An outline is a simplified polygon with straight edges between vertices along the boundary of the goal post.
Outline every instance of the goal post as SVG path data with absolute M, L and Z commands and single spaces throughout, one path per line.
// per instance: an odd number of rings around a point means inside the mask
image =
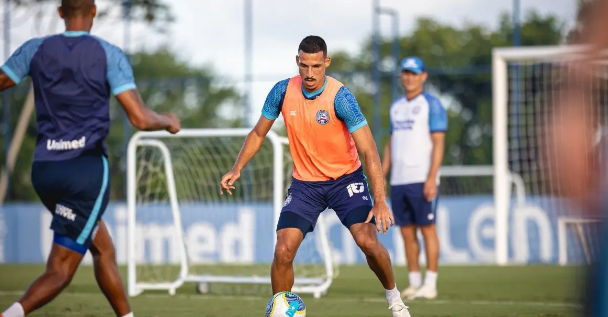
M 553 110 L 551 102 L 558 95 L 561 82 L 565 81 L 563 70 L 567 70 L 578 60 L 583 57 L 586 50 L 586 46 L 538 46 L 534 47 L 519 47 L 495 48 L 492 53 L 493 123 L 494 196 L 496 212 L 496 264 L 503 265 L 513 262 L 510 254 L 512 247 L 509 243 L 511 236 L 515 234 L 509 225 L 513 220 L 513 206 L 510 195 L 510 175 L 519 175 L 529 196 L 528 203 L 537 207 L 549 221 L 557 245 L 555 262 L 563 265 L 575 262 L 591 262 L 593 257 L 593 246 L 597 247 L 599 236 L 598 219 L 590 219 L 570 203 L 551 182 L 550 167 L 554 162 L 551 156 L 543 154 L 543 140 L 551 137 L 549 128 L 548 115 Z M 605 79 L 608 72 L 604 64 L 597 70 Z M 606 124 L 606 118 L 599 114 L 601 126 Z M 597 87 L 589 87 L 590 94 Z M 531 244 L 535 241 L 530 240 L 525 243 Z
M 202 285 L 199 289 L 209 290 L 210 284 L 233 284 L 237 292 L 255 292 L 254 285 L 270 285 L 270 265 L 276 241 L 275 229 L 291 178 L 292 162 L 286 148 L 288 141 L 274 132 L 269 132 L 260 150 L 242 171 L 233 196 L 219 194 L 221 177 L 231 169 L 243 143 L 250 129 L 185 129 L 174 135 L 162 131 L 136 133 L 129 142 L 127 162 L 128 254 L 128 290 L 131 297 L 147 290 L 165 290 L 172 294 L 186 282 Z M 312 293 L 316 298 L 326 293 L 335 276 L 337 267 L 334 262 L 323 215 L 318 221 L 314 232 L 307 235 L 294 261 L 295 284 L 292 291 L 300 293 Z

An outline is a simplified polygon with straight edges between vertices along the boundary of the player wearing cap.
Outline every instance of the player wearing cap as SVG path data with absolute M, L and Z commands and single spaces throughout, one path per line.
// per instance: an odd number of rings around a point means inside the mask
M 427 78 L 424 63 L 417 57 L 407 57 L 402 62 L 401 80 L 406 94 L 390 106 L 390 138 L 384 150 L 383 171 L 385 178 L 390 174 L 392 212 L 395 218 L 395 224 L 401 228 L 409 272 L 409 287 L 402 292 L 401 296 L 408 299 L 419 298 L 433 299 L 437 296 L 436 284 L 439 253 L 439 242 L 435 225 L 439 178 L 439 171 L 444 151 L 444 138 L 447 127 L 447 115 L 439 99 L 423 90 L 423 85 Z M 417 228 L 420 228 L 425 241 L 427 261 L 427 269 L 424 283 L 423 284 L 418 260 L 420 247 L 417 237 Z

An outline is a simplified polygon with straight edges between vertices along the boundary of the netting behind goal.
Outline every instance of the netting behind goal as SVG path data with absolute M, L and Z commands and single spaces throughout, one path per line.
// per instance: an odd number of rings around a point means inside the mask
M 218 130 L 182 130 L 177 136 L 166 133 L 139 133 L 131 140 L 129 155 L 129 293 L 133 296 L 147 289 L 167 290 L 172 293 L 185 282 L 195 282 L 200 292 L 229 293 L 270 293 L 270 266 L 273 257 L 277 216 L 285 199 L 286 190 L 290 184 L 292 165 L 286 142 L 271 131 L 258 153 L 242 172 L 232 196 L 220 194 L 219 182 L 224 174 L 231 170 L 249 130 L 237 129 Z M 296 280 L 295 291 L 320 295 L 327 289 L 335 273 L 335 267 L 331 260 L 331 250 L 321 218 L 315 232 L 308 235 L 297 254 L 294 265 Z
M 535 48 L 501 49 L 494 51 L 495 129 L 495 162 L 521 178 L 527 193 L 526 205 L 518 208 L 509 200 L 511 246 L 509 250 L 511 261 L 517 262 L 526 256 L 525 252 L 540 254 L 542 262 L 577 263 L 591 263 L 598 251 L 601 220 L 579 210 L 563 194 L 563 189 L 555 184 L 555 154 L 545 152 L 547 142 L 559 142 L 551 132 L 548 118 L 556 112 L 555 105 L 564 95 L 566 80 L 572 80 L 573 69 L 579 61 L 575 48 L 562 47 L 558 48 Z M 597 130 L 597 145 L 606 143 L 606 112 L 602 111 L 608 78 L 608 65 L 598 64 L 593 75 L 597 81 L 586 88 L 586 98 L 597 106 L 592 115 L 596 122 L 590 122 Z M 522 247 L 529 248 L 524 252 L 520 251 Z M 567 122 L 568 117 L 558 119 Z

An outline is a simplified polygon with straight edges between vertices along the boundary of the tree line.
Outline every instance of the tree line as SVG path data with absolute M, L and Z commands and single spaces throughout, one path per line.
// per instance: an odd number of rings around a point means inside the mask
M 473 23 L 458 25 L 449 25 L 430 18 L 418 18 L 412 32 L 400 39 L 401 55 L 417 55 L 425 61 L 429 70 L 428 89 L 441 96 L 448 111 L 449 123 L 449 132 L 446 136 L 446 153 L 443 165 L 492 164 L 492 83 L 491 78 L 492 48 L 512 45 L 513 26 L 509 15 L 505 14 L 500 17 L 499 26 L 495 28 Z M 165 112 L 169 111 L 176 112 L 181 119 L 183 128 L 234 127 L 242 126 L 245 121 L 237 116 L 225 116 L 226 108 L 232 113 L 242 113 L 244 103 L 237 88 L 209 67 L 194 67 L 178 57 L 170 48 L 163 47 L 153 52 L 136 52 L 130 56 L 138 86 L 147 105 L 156 111 Z M 343 51 L 331 52 L 332 62 L 330 74 L 345 83 L 354 93 L 370 125 L 374 109 L 370 92 L 371 68 L 371 40 L 362 42 L 359 53 L 353 55 Z M 567 29 L 565 22 L 554 16 L 530 12 L 523 19 L 521 27 L 521 42 L 523 46 L 542 45 L 553 45 L 564 43 L 575 31 Z M 125 134 L 129 135 L 135 131 L 124 131 L 123 110 L 112 100 L 111 114 L 112 120 L 111 134 L 107 141 L 110 149 L 110 168 L 112 180 L 112 199 L 125 200 Z M 35 118 L 31 118 L 26 137 L 14 171 L 11 176 L 11 186 L 8 201 L 28 201 L 37 199 L 30 182 L 32 156 L 36 139 Z M 167 23 L 173 19 L 169 6 L 161 1 L 133 1 L 133 10 L 137 13 L 136 18 L 153 25 L 158 17 L 163 17 Z M 382 147 L 388 135 L 388 111 L 391 101 L 390 70 L 382 77 L 381 90 L 382 132 Z M 11 90 L 11 126 L 15 126 L 27 92 L 27 83 Z M 391 40 L 386 39 L 381 43 L 382 56 L 390 56 Z M 17 0 L 18 5 L 31 5 L 39 0 Z M 7 141 L 3 138 L 0 144 Z

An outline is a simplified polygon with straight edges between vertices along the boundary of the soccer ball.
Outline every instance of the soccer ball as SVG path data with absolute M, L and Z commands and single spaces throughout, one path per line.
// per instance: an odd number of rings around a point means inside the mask
M 297 295 L 293 293 L 289 292 L 280 292 L 273 296 L 269 301 L 266 307 L 266 317 L 306 317 L 306 308 L 304 303 L 302 299 Z

